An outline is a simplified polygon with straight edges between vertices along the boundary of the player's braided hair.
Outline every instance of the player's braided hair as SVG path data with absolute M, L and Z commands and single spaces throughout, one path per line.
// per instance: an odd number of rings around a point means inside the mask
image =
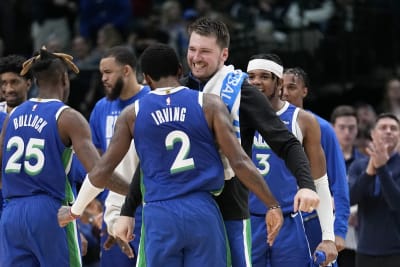
M 23 63 L 23 66 L 20 75 L 24 76 L 27 72 L 28 73 L 31 68 L 33 64 L 39 60 L 41 60 L 53 58 L 57 58 L 63 61 L 73 72 L 78 73 L 79 73 L 79 69 L 73 62 L 73 57 L 70 55 L 63 53 L 52 53 L 48 51 L 47 51 L 46 47 L 43 46 L 40 50 L 38 54 L 39 55 L 34 56 Z

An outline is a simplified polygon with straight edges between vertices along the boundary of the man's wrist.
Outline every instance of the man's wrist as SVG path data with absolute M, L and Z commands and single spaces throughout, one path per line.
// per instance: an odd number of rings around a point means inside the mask
M 74 214 L 71 209 L 71 206 L 69 209 L 69 216 L 74 220 L 80 218 L 80 215 Z

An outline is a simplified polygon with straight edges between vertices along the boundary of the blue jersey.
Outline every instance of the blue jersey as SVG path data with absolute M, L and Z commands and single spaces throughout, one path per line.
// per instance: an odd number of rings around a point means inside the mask
M 109 100 L 105 97 L 99 100 L 92 111 L 90 117 L 90 126 L 92 134 L 92 139 L 95 147 L 104 153 L 107 149 L 113 135 L 116 121 L 122 110 L 142 97 L 147 94 L 151 89 L 147 86 L 143 86 L 140 91 L 130 98 L 125 100 L 119 98 L 114 100 Z M 103 245 L 102 245 L 108 237 L 105 221 L 103 221 L 103 233 L 101 237 L 101 267 L 120 266 L 134 266 L 136 259 L 130 259 L 126 257 L 118 246 L 114 246 L 108 250 L 104 250 Z M 136 238 L 131 242 L 136 254 L 139 241 L 141 223 L 136 219 L 135 228 L 135 232 Z M 108 190 L 104 190 L 98 197 L 103 205 L 108 195 Z M 135 213 L 137 218 L 141 218 L 141 209 Z
M 57 121 L 59 116 L 63 110 L 69 107 L 60 101 L 52 99 L 48 100 L 38 99 L 30 99 L 14 109 L 10 115 L 9 121 L 5 129 L 5 133 L 2 164 L 3 168 L 2 172 L 3 194 L 4 199 L 42 194 L 52 196 L 54 199 L 72 201 L 71 181 L 69 181 L 66 174 L 68 173 L 72 158 L 72 149 L 64 145 L 59 135 Z
M 143 95 L 147 94 L 150 90 L 149 86 L 144 86 L 139 92 L 130 98 L 125 100 L 118 99 L 110 101 L 105 96 L 97 102 L 90 116 L 90 120 L 89 120 L 92 136 L 92 141 L 96 148 L 100 150 L 104 153 L 108 147 L 114 132 L 114 127 L 117 119 L 120 114 L 124 108 L 133 103 L 138 99 L 140 99 Z M 104 201 L 109 190 L 105 190 L 99 197 L 101 201 Z
M 7 115 L 7 113 L 2 111 L 0 111 L 0 130 L 3 125 L 5 119 Z M 2 204 L 3 202 L 2 191 L 0 187 L 0 217 L 1 219 L 2 208 Z
M 252 159 L 258 169 L 263 176 L 278 202 L 280 203 L 283 213 L 288 214 L 293 211 L 293 200 L 298 189 L 296 179 L 287 168 L 284 161 L 276 155 L 264 140 L 260 134 L 257 131 L 255 134 L 252 152 Z M 299 109 L 293 105 L 286 102 L 284 107 L 277 113 L 286 126 L 288 127 L 289 131 L 295 132 L 295 130 Z M 266 213 L 267 209 L 264 203 L 259 200 L 254 193 L 250 192 L 249 200 L 250 206 L 250 213 L 253 214 L 261 215 Z
M 130 98 L 126 100 L 117 99 L 115 100 L 109 100 L 105 97 L 99 100 L 96 104 L 90 116 L 90 124 L 92 135 L 93 142 L 96 148 L 100 149 L 104 154 L 110 142 L 114 132 L 115 123 L 119 115 L 125 107 L 126 107 L 149 92 L 150 90 L 149 86 L 144 86 L 139 92 Z
M 219 191 L 223 188 L 224 178 L 223 166 L 211 131 L 206 121 L 202 107 L 202 93 L 182 87 L 171 89 L 161 89 L 153 91 L 135 103 L 135 109 L 137 114 L 134 131 L 135 144 L 143 172 L 144 196 L 144 202 L 167 200 L 199 191 L 208 192 Z

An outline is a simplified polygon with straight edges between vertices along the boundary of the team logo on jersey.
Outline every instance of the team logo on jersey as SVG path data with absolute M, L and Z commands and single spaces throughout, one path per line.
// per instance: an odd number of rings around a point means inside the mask
M 171 102 L 171 101 L 170 97 L 167 97 L 166 102 L 167 105 L 169 106 Z
M 32 111 L 35 111 L 37 107 L 37 104 L 36 104 L 32 107 Z

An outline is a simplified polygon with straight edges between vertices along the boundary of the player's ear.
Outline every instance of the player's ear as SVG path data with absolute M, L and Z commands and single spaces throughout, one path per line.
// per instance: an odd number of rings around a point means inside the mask
M 153 80 L 148 74 L 144 73 L 143 72 L 144 79 L 146 82 L 150 87 L 150 88 L 154 89 L 153 86 L 154 83 Z
M 179 80 L 182 75 L 183 73 L 183 68 L 181 64 L 179 64 L 177 72 L 177 77 Z

